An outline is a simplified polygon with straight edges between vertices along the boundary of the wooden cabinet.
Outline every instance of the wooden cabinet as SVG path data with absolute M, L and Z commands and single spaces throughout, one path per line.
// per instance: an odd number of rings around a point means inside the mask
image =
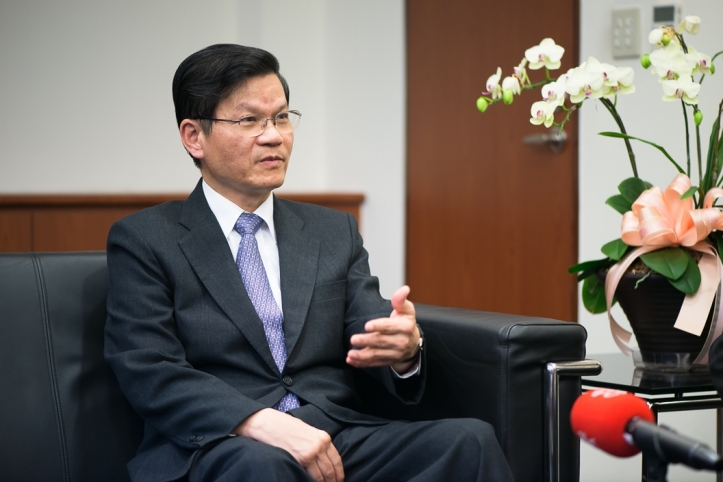
M 188 194 L 150 194 L 132 195 L 0 195 L 0 252 L 59 251 L 105 250 L 108 231 L 115 221 L 136 211 L 168 201 L 185 199 Z M 320 205 L 351 213 L 360 221 L 360 208 L 365 195 L 350 193 L 339 194 L 327 193 L 309 194 L 278 194 L 280 198 Z

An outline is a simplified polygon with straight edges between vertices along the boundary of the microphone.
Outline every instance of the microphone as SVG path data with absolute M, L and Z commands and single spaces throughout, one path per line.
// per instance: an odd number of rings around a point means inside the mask
M 598 389 L 586 392 L 577 399 L 571 411 L 571 425 L 574 432 L 582 439 L 606 452 L 619 457 L 629 457 L 643 451 L 648 455 L 653 456 L 666 463 L 682 463 L 695 469 L 723 470 L 723 460 L 719 454 L 706 445 L 684 436 L 667 427 L 656 425 L 654 415 L 645 401 L 630 393 L 616 390 Z

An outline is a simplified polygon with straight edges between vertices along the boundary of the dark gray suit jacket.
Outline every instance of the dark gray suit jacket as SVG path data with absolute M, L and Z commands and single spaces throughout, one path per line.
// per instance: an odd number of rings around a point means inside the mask
M 377 278 L 370 276 L 366 253 L 353 216 L 321 207 L 274 199 L 274 218 L 280 262 L 282 303 L 288 359 L 283 374 L 279 373 L 267 343 L 262 324 L 249 299 L 221 228 L 207 203 L 200 182 L 186 201 L 166 203 L 129 216 L 114 224 L 108 237 L 108 260 L 110 279 L 105 354 L 127 399 L 146 422 L 144 440 L 128 468 L 134 480 L 173 480 L 188 471 L 195 453 L 204 446 L 224 439 L 237 424 L 258 410 L 273 406 L 290 388 L 304 404 L 291 414 L 333 435 L 347 424 L 377 424 L 381 420 L 364 414 L 354 386 L 352 369 L 344 362 L 351 334 L 362 332 L 366 320 L 390 315 L 391 305 L 379 295 Z M 402 400 L 413 403 L 422 396 L 424 376 L 406 380 L 393 379 L 388 368 L 369 371 Z

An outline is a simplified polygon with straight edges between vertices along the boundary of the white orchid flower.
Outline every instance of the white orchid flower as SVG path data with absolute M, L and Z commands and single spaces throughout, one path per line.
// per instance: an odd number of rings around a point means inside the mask
M 546 102 L 558 106 L 562 106 L 565 101 L 565 95 L 566 83 L 564 75 L 557 81 L 552 82 L 545 85 L 541 88 L 542 99 Z
M 501 97 L 502 93 L 502 89 L 499 84 L 501 76 L 501 69 L 502 68 L 498 67 L 496 73 L 488 78 L 486 83 L 487 93 L 489 93 L 493 100 Z
M 595 99 L 604 96 L 603 87 L 605 80 L 603 69 L 599 61 L 592 56 L 587 61 L 578 67 L 570 70 L 566 76 L 567 80 L 566 85 L 566 91 L 570 96 L 571 103 L 579 103 L 586 99 L 591 98 Z
M 697 59 L 691 56 L 685 54 L 682 47 L 677 43 L 672 42 L 663 49 L 654 50 L 649 56 L 652 67 L 651 72 L 657 74 L 660 80 L 673 80 L 678 77 L 690 76 L 697 64 Z
M 699 72 L 707 75 L 712 74 L 711 68 L 712 60 L 710 56 L 706 54 L 699 52 L 692 47 L 688 47 L 688 52 L 687 56 L 693 61 L 695 62 L 695 66 L 693 70 L 693 73 Z
M 662 47 L 663 45 L 663 39 L 665 31 L 663 27 L 655 29 L 650 32 L 648 38 L 649 43 L 655 45 Z
M 606 68 L 605 72 L 604 97 L 612 97 L 618 94 L 629 94 L 635 92 L 635 86 L 633 85 L 634 75 L 633 69 L 629 67 L 613 67 L 612 69 Z M 602 64 L 603 66 L 607 66 L 607 64 Z
M 531 116 L 530 122 L 535 125 L 545 124 L 543 125 L 549 128 L 554 122 L 554 115 L 557 105 L 543 101 L 537 101 L 531 105 Z
M 543 67 L 543 66 L 550 70 L 554 70 L 559 68 L 561 64 L 560 61 L 564 53 L 565 49 L 555 43 L 553 39 L 549 38 L 544 38 L 539 45 L 527 49 L 525 53 L 525 57 L 529 62 L 529 68 L 532 70 L 537 70 Z
M 695 35 L 699 32 L 700 28 L 701 19 L 697 16 L 686 16 L 680 23 L 676 28 L 676 32 L 680 34 L 687 33 Z
M 508 90 L 512 91 L 515 95 L 519 95 L 521 92 L 521 86 L 519 80 L 516 76 L 509 76 L 504 78 L 502 82 L 502 90 Z
M 662 86 L 664 94 L 663 99 L 665 101 L 677 101 L 682 99 L 687 104 L 693 105 L 698 103 L 698 96 L 701 85 L 693 81 L 691 77 L 687 76 L 683 76 L 675 80 L 666 80 L 662 82 Z

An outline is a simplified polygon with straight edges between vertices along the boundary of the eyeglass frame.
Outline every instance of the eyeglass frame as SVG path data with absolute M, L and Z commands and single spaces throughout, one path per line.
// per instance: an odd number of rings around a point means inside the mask
M 277 113 L 273 118 L 265 117 L 261 132 L 259 134 L 245 137 L 258 137 L 262 135 L 265 131 L 267 127 L 269 119 L 271 120 L 275 128 L 278 130 L 277 121 L 277 117 L 282 114 L 287 113 L 298 115 L 299 119 L 299 123 L 302 116 L 301 112 L 297 110 L 288 110 Z M 250 114 L 237 119 L 204 118 L 203 117 L 195 118 L 195 120 L 203 120 L 217 122 L 227 122 L 239 124 L 244 119 L 248 117 L 255 116 L 264 115 L 262 114 Z M 296 127 L 292 125 L 292 131 L 296 129 Z

